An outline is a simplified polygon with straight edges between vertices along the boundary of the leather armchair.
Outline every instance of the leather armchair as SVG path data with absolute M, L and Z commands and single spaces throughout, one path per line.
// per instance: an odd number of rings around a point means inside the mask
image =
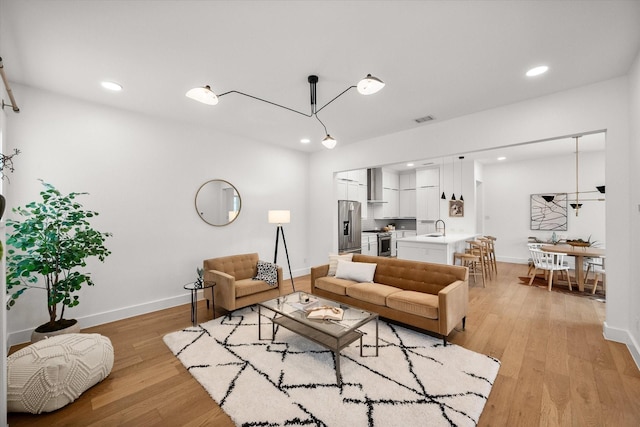
M 257 253 L 251 253 L 208 259 L 203 261 L 204 281 L 213 281 L 217 284 L 213 288 L 217 305 L 228 311 L 234 310 L 278 297 L 282 294 L 282 267 L 277 268 L 277 284 L 272 286 L 261 280 L 253 280 L 257 273 L 257 265 L 259 258 Z

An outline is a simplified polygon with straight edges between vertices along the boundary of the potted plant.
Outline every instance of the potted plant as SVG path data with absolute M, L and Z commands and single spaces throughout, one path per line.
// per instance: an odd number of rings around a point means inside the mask
M 88 221 L 99 213 L 85 209 L 75 198 L 88 193 L 71 193 L 64 195 L 52 185 L 42 181 L 44 188 L 40 193 L 43 201 L 30 203 L 23 207 L 14 208 L 13 212 L 21 216 L 22 221 L 7 219 L 7 293 L 11 294 L 7 302 L 7 309 L 13 307 L 20 296 L 29 289 L 38 289 L 45 290 L 49 321 L 35 329 L 35 334 L 48 334 L 78 324 L 75 319 L 64 319 L 65 309 L 79 305 L 79 297 L 75 293 L 79 291 L 83 284 L 94 285 L 89 273 L 80 271 L 89 257 L 97 257 L 101 262 L 111 253 L 104 245 L 105 240 L 112 234 L 95 231 Z

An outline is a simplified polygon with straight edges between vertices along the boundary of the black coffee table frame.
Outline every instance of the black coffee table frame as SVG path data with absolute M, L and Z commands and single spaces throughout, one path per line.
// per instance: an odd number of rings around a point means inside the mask
M 295 303 L 299 301 L 299 292 L 267 301 L 258 304 L 258 338 L 274 340 L 276 332 L 276 325 L 281 326 L 326 348 L 333 352 L 336 370 L 336 379 L 339 387 L 342 383 L 340 365 L 340 351 L 355 341 L 360 339 L 360 356 L 364 358 L 362 337 L 365 334 L 357 329 L 375 319 L 375 357 L 379 355 L 378 336 L 378 314 L 369 312 L 317 296 L 311 297 L 318 299 L 320 305 L 335 306 L 344 309 L 344 316 L 342 321 L 308 319 L 305 312 Z M 263 316 L 271 319 L 272 331 L 271 338 L 262 338 L 262 327 L 263 308 L 275 313 L 274 317 Z

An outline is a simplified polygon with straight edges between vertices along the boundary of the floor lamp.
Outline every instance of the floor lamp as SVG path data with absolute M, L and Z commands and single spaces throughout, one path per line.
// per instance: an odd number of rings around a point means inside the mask
M 293 290 L 295 293 L 295 287 L 293 277 L 291 270 L 288 252 L 283 228 L 282 224 L 290 223 L 290 210 L 269 210 L 268 213 L 268 222 L 272 224 L 277 224 L 276 235 L 275 250 L 274 255 L 274 259 L 273 263 L 276 264 L 277 260 L 279 237 L 282 233 L 282 239 L 284 244 L 285 252 Z

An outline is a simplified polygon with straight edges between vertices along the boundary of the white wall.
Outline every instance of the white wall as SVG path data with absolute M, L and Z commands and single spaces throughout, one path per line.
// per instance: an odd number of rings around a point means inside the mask
M 529 257 L 528 249 L 526 245 L 528 236 L 534 236 L 542 240 L 550 240 L 553 231 L 530 231 L 530 194 L 575 192 L 575 155 L 551 158 L 485 165 L 483 169 L 483 179 L 485 199 L 485 234 L 496 236 L 498 240 L 496 244 L 496 255 L 499 261 L 526 263 Z M 591 237 L 591 241 L 597 241 L 599 247 L 606 247 L 605 232 L 605 202 L 584 202 L 577 217 L 572 207 L 568 206 L 568 230 L 555 232 L 558 238 L 585 239 Z M 596 191 L 595 185 L 605 185 L 605 152 L 585 152 L 580 154 L 580 191 Z M 580 194 L 581 198 L 597 198 L 601 193 L 590 194 Z M 570 202 L 576 193 L 568 195 Z
M 7 117 L 6 150 L 19 149 L 23 152 L 14 159 L 16 169 L 5 189 L 9 209 L 39 198 L 40 178 L 55 185 L 62 192 L 90 192 L 80 200 L 85 206 L 100 213 L 93 225 L 99 230 L 111 232 L 115 235 L 106 242 L 112 253 L 103 264 L 93 260 L 88 267 L 97 286 L 81 289 L 79 306 L 65 313 L 66 318 L 78 318 L 85 327 L 190 301 L 181 285 L 194 280 L 197 268 L 205 258 L 256 251 L 262 259 L 272 260 L 275 241 L 275 228 L 267 222 L 267 210 L 272 209 L 290 209 L 292 220 L 285 228 L 293 275 L 307 273 L 306 235 L 308 212 L 308 155 L 263 144 L 189 125 L 163 120 L 67 98 L 17 85 L 12 86 L 22 112 Z M 242 197 L 242 210 L 237 220 L 227 227 L 214 227 L 202 222 L 194 208 L 194 195 L 202 183 L 214 178 L 224 179 L 235 185 Z M 31 289 L 8 313 L 8 330 L 12 343 L 26 341 L 32 329 L 48 320 L 44 293 Z M 279 263 L 286 266 L 281 247 Z
M 627 297 L 627 305 L 624 309 L 630 314 L 629 321 L 629 328 L 634 345 L 636 362 L 640 359 L 640 278 L 635 267 L 640 259 L 640 186 L 636 184 L 640 182 L 640 124 L 640 53 L 629 75 L 630 89 L 630 148 L 627 159 L 630 171 L 629 182 L 636 183 L 630 188 L 628 209 L 631 217 L 630 227 L 628 231 L 630 252 L 633 265 L 631 274 L 628 281 L 629 293 Z
M 330 208 L 333 195 L 332 177 L 334 171 L 364 168 L 369 166 L 404 162 L 412 159 L 461 154 L 468 151 L 485 149 L 603 130 L 607 131 L 605 168 L 607 188 L 606 220 L 607 258 L 607 315 L 605 331 L 607 337 L 628 344 L 640 365 L 638 345 L 631 340 L 631 312 L 636 316 L 637 310 L 630 307 L 632 291 L 638 303 L 636 291 L 630 289 L 636 279 L 631 279 L 632 264 L 640 257 L 637 247 L 632 252 L 631 213 L 637 215 L 638 193 L 632 198 L 629 182 L 630 172 L 637 164 L 637 152 L 630 159 L 629 78 L 622 77 L 591 85 L 446 121 L 429 123 L 411 130 L 339 147 L 330 152 L 319 152 L 312 155 L 310 168 L 311 172 L 310 191 L 315 195 L 310 204 L 310 223 L 314 225 L 309 231 L 311 264 L 325 262 L 327 253 L 337 247 L 336 239 L 330 242 L 322 238 L 327 235 L 336 235 L 336 219 Z M 638 129 L 634 133 L 634 144 L 638 143 Z M 638 103 L 637 87 L 634 92 L 634 103 Z M 636 71 L 633 84 L 639 85 Z M 637 104 L 634 112 L 637 120 Z

